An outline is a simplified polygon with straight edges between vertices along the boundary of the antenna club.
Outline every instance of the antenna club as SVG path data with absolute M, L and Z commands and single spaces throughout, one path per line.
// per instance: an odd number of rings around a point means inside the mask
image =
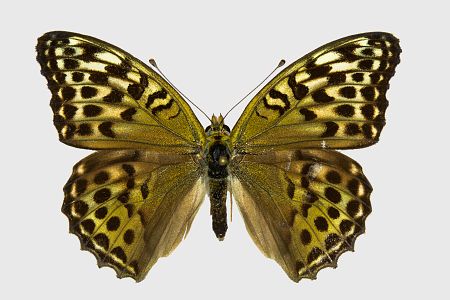
M 277 67 L 277 68 L 282 67 L 285 63 L 286 61 L 283 59 L 281 59 Z
M 158 68 L 157 64 L 155 60 L 156 59 L 151 58 L 150 60 L 149 58 L 149 62 L 153 67 Z

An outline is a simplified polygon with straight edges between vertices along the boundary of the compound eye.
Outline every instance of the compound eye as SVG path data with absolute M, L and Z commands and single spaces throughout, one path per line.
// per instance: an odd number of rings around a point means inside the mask
M 228 126 L 224 124 L 223 127 L 224 130 L 229 133 L 231 132 L 229 127 Z
M 211 126 L 209 124 L 205 129 L 206 134 L 207 133 L 211 130 Z

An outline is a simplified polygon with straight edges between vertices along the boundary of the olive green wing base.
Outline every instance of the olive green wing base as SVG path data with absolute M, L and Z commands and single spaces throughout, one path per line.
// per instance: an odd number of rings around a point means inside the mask
M 237 202 L 249 233 L 255 243 L 266 256 L 273 259 L 281 266 L 291 279 L 297 282 L 302 278 L 314 279 L 319 270 L 327 266 L 336 267 L 338 257 L 345 251 L 352 251 L 356 237 L 364 232 L 364 222 L 371 210 L 369 198 L 372 189 L 358 164 L 346 156 L 333 150 L 316 150 L 281 151 L 263 155 L 249 155 L 239 158 L 239 162 L 232 166 L 232 192 Z
M 159 258 L 169 255 L 187 233 L 197 211 L 205 196 L 205 186 L 202 176 L 203 172 L 189 155 L 179 155 L 142 151 L 109 151 L 105 150 L 90 155 L 75 165 L 71 176 L 64 189 L 65 197 L 62 210 L 69 220 L 70 231 L 79 237 L 82 249 L 91 251 L 96 257 L 99 267 L 106 266 L 112 267 L 116 272 L 118 277 L 131 277 L 140 282 Z

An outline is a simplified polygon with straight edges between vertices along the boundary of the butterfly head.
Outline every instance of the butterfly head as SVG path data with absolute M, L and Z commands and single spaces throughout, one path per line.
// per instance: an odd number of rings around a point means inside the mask
M 212 116 L 211 121 L 211 125 L 207 126 L 205 129 L 207 136 L 219 135 L 220 136 L 226 135 L 227 137 L 230 133 L 230 128 L 226 125 L 224 123 L 224 118 L 221 114 L 217 117 L 214 115 Z

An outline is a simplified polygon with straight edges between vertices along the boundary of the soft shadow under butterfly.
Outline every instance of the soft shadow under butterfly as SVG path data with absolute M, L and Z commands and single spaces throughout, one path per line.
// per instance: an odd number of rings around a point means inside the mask
M 388 105 L 385 95 L 399 59 L 400 49 L 398 40 L 391 34 L 380 32 L 358 34 L 340 39 L 315 50 L 291 64 L 276 76 L 252 99 L 231 132 L 221 115 L 212 117 L 210 126 L 204 129 L 186 102 L 172 86 L 150 67 L 119 48 L 89 36 L 58 31 L 47 33 L 38 39 L 37 58 L 52 94 L 50 105 L 54 113 L 54 124 L 63 143 L 77 147 L 98 150 L 75 165 L 71 176 L 64 188 L 65 197 L 62 210 L 69 220 L 71 232 L 79 237 L 82 247 L 95 255 L 99 266 L 111 266 L 120 278 L 129 276 L 140 282 L 159 258 L 170 254 L 187 233 L 207 191 L 211 202 L 212 227 L 219 241 L 224 238 L 227 228 L 226 198 L 229 190 L 236 200 L 250 236 L 263 253 L 277 262 L 292 280 L 315 278 L 318 271 L 327 266 L 336 267 L 338 257 L 344 252 L 353 249 L 355 239 L 364 232 L 365 220 L 371 210 L 369 198 L 372 189 L 359 164 L 333 149 L 350 149 L 366 147 L 377 142 L 385 121 L 385 111 Z

